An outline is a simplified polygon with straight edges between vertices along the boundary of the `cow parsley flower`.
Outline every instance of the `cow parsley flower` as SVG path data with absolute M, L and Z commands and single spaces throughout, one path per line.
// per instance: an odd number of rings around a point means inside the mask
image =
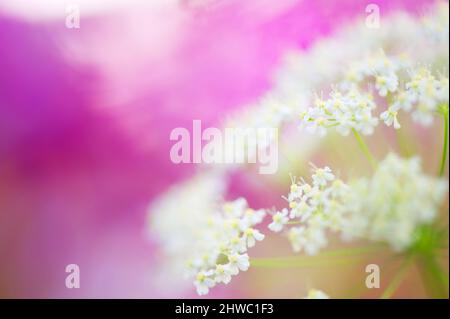
M 337 217 L 342 211 L 344 207 L 344 201 L 348 191 L 347 187 L 341 180 L 336 178 L 329 167 L 318 168 L 312 165 L 312 183 L 310 184 L 303 180 L 297 181 L 293 178 L 288 197 L 284 198 L 288 201 L 289 207 L 289 214 L 287 209 L 283 209 L 279 216 L 286 219 L 278 223 L 274 222 L 268 226 L 273 231 L 281 231 L 282 227 L 280 224 L 287 225 L 287 217 L 293 220 L 293 224 L 300 224 L 300 226 L 291 227 L 287 233 L 288 238 L 294 250 L 298 252 L 304 250 L 307 254 L 312 255 L 316 254 L 319 250 L 327 245 L 326 230 L 338 228 L 340 221 Z
M 385 97 L 387 96 L 388 92 L 394 92 L 397 90 L 399 83 L 397 75 L 395 73 L 391 73 L 389 74 L 376 76 L 376 84 L 375 86 L 380 96 Z
M 419 158 L 403 159 L 391 153 L 380 163 L 377 170 L 370 179 L 365 178 L 354 181 L 350 184 L 351 190 L 347 212 L 343 220 L 342 231 L 345 238 L 358 237 L 364 237 L 371 240 L 386 242 L 396 251 L 403 251 L 413 244 L 416 231 L 420 225 L 427 224 L 433 221 L 438 213 L 438 208 L 448 189 L 448 181 L 426 175 L 422 172 Z
M 244 230 L 243 235 L 248 247 L 252 247 L 255 246 L 256 242 L 256 241 L 260 241 L 264 239 L 265 236 L 259 231 L 250 227 L 249 227 Z
M 264 240 L 264 235 L 253 227 L 262 221 L 264 211 L 260 210 L 256 212 L 248 207 L 245 199 L 240 198 L 232 202 L 224 203 L 222 210 L 211 212 L 211 218 L 205 223 L 198 225 L 197 242 L 192 243 L 190 260 L 200 275 L 205 274 L 215 283 L 223 283 L 227 284 L 231 281 L 231 277 L 236 275 L 241 271 L 246 271 L 249 267 L 249 258 L 246 252 L 248 247 L 252 247 L 259 241 Z M 196 285 L 198 294 L 202 294 L 206 291 L 204 285 L 199 288 L 198 277 Z M 210 288 L 212 288 L 210 280 L 204 282 Z
M 425 126 L 431 125 L 433 121 L 433 116 L 441 104 L 448 104 L 449 98 L 449 82 L 448 77 L 443 77 L 440 79 L 436 79 L 431 73 L 429 69 L 423 67 L 414 71 L 409 82 L 406 83 L 406 91 L 409 96 L 409 100 L 414 101 L 415 107 L 412 111 L 412 116 L 413 120 Z
M 314 105 L 300 115 L 301 120 L 300 127 L 305 129 L 309 133 L 316 133 L 323 138 L 327 133 L 328 129 L 335 128 L 337 132 L 346 137 L 350 132 L 353 129 L 366 135 L 372 134 L 379 121 L 372 113 L 376 106 L 371 95 L 367 93 L 362 93 L 355 87 L 346 92 L 342 92 L 335 90 L 330 93 L 330 97 L 326 100 L 317 97 Z
M 249 261 L 249 257 L 248 254 L 244 254 L 232 253 L 228 255 L 229 266 L 230 272 L 232 275 L 236 275 L 241 271 L 247 271 L 250 265 Z
M 398 121 L 397 117 L 398 111 L 396 110 L 398 106 L 391 106 L 391 107 L 380 115 L 380 119 L 384 121 L 384 122 L 387 126 L 391 126 L 393 125 L 395 129 L 400 129 L 401 127 L 400 123 Z
M 340 179 L 335 177 L 329 167 L 319 168 L 313 167 L 312 185 L 301 179 L 299 183 L 293 178 L 288 197 L 290 224 L 298 224 L 288 229 L 287 236 L 295 252 L 303 251 L 311 256 L 327 245 L 327 232 L 332 231 L 340 232 L 343 239 L 364 238 L 375 241 L 388 243 L 394 250 L 399 251 L 405 250 L 413 244 L 415 239 L 415 233 L 419 226 L 432 222 L 437 215 L 439 205 L 443 199 L 448 189 L 447 181 L 425 175 L 421 170 L 419 158 L 404 159 L 390 153 L 378 166 L 373 176 L 369 178 L 361 178 L 345 183 Z M 269 229 L 274 230 L 272 225 Z
M 287 209 L 285 208 L 279 212 L 276 212 L 272 217 L 273 222 L 268 225 L 268 227 L 269 229 L 275 232 L 280 232 L 283 228 L 285 224 L 289 221 L 288 214 L 289 213 Z
M 202 271 L 197 274 L 196 279 L 194 282 L 195 287 L 196 285 L 197 293 L 200 295 L 204 295 L 208 293 L 210 288 L 212 288 L 215 284 L 215 282 L 211 277 L 213 273 L 211 271 L 207 272 Z
M 232 272 L 231 271 L 231 267 L 230 265 L 226 265 L 218 264 L 217 266 L 216 264 L 215 275 L 215 281 L 218 283 L 222 283 L 220 282 L 227 284 L 231 281 Z
M 313 185 L 319 187 L 326 186 L 328 182 L 332 181 L 335 177 L 329 167 L 325 167 L 323 168 L 315 168 L 314 174 L 312 175 Z
M 246 199 L 240 198 L 220 205 L 220 195 L 223 189 L 222 175 L 204 174 L 176 187 L 152 205 L 152 230 L 166 246 L 166 253 L 173 258 L 171 263 L 183 265 L 185 275 L 192 279 L 199 295 L 207 294 L 211 288 L 220 283 L 228 284 L 235 275 L 241 271 L 245 271 L 250 267 L 249 257 L 247 253 L 248 248 L 254 246 L 256 242 L 264 239 L 264 235 L 254 227 L 262 222 L 266 214 L 264 210 L 256 210 L 249 208 Z M 184 203 L 181 207 L 179 203 Z

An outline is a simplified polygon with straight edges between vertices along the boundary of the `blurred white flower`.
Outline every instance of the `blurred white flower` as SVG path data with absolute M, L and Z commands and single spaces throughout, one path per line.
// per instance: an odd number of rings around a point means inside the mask
M 400 129 L 401 127 L 400 123 L 398 122 L 397 115 L 398 112 L 394 109 L 397 107 L 389 107 L 389 109 L 381 114 L 380 117 L 388 127 L 393 125 L 395 129 Z
M 250 228 L 245 229 L 243 233 L 244 238 L 246 241 L 249 248 L 254 246 L 256 243 L 256 241 L 260 241 L 264 239 L 265 236 L 259 231 L 255 229 L 248 227 Z
M 207 272 L 203 271 L 197 274 L 196 279 L 194 282 L 195 287 L 196 285 L 197 293 L 200 295 L 204 295 L 208 293 L 210 288 L 212 288 L 215 284 L 214 280 L 211 277 L 213 273 L 211 271 Z
M 288 210 L 285 208 L 279 212 L 276 212 L 272 217 L 273 222 L 268 225 L 268 227 L 269 229 L 275 232 L 280 232 L 283 228 L 285 224 L 289 221 L 288 214 Z
M 326 186 L 328 182 L 332 181 L 335 178 L 330 168 L 329 167 L 326 167 L 322 168 L 316 168 L 313 175 L 312 174 L 313 185 L 319 187 Z
M 347 208 L 348 212 L 343 220 L 342 231 L 345 238 L 350 238 L 354 236 L 367 238 L 376 241 L 386 242 L 395 250 L 400 251 L 404 250 L 414 243 L 416 231 L 420 225 L 431 223 L 437 216 L 439 207 L 448 189 L 448 181 L 426 175 L 422 172 L 419 158 L 404 159 L 390 153 L 379 165 L 378 169 L 370 179 L 360 179 L 350 183 L 351 191 Z
M 406 92 L 409 96 L 409 100 L 414 101 L 415 107 L 412 111 L 412 116 L 413 120 L 425 126 L 432 124 L 434 115 L 438 110 L 439 106 L 443 104 L 448 104 L 449 98 L 449 82 L 448 77 L 444 77 L 439 80 L 434 77 L 429 69 L 423 67 L 414 71 L 409 82 L 406 83 Z
M 250 265 L 249 261 L 249 257 L 248 254 L 241 254 L 233 253 L 228 256 L 229 265 L 231 274 L 236 275 L 241 271 L 247 271 Z
M 216 264 L 215 277 L 215 281 L 218 283 L 222 283 L 220 282 L 227 284 L 231 281 L 231 274 L 232 276 L 230 265 L 226 265 L 218 264 L 217 266 Z
M 396 74 L 394 73 L 389 73 L 391 74 L 384 75 L 380 75 L 376 77 L 376 89 L 377 89 L 380 96 L 385 97 L 386 97 L 389 91 L 391 93 L 396 91 L 398 87 L 398 78 Z

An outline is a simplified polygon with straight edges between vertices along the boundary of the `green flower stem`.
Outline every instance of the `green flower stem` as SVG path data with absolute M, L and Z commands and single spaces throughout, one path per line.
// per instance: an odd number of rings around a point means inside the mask
M 361 247 L 345 249 L 341 249 L 325 252 L 315 256 L 292 256 L 286 257 L 264 258 L 251 258 L 251 267 L 272 268 L 306 267 L 325 265 L 326 266 L 331 264 L 347 264 L 353 262 L 354 258 L 359 258 L 361 254 L 371 253 L 381 249 L 377 246 L 371 246 L 367 247 Z
M 399 148 L 399 150 L 402 155 L 402 156 L 407 158 L 412 156 L 412 155 L 417 153 L 417 149 L 415 148 L 414 143 L 410 142 L 413 132 L 411 132 L 411 130 L 407 121 L 403 121 L 401 129 L 397 129 L 395 130 L 397 139 L 397 143 Z
M 362 151 L 368 160 L 373 169 L 375 169 L 377 165 L 377 162 L 371 153 L 368 147 L 359 133 L 354 129 L 352 129 L 352 131 Z
M 383 299 L 387 299 L 391 298 L 398 288 L 408 273 L 410 265 L 412 264 L 413 260 L 413 259 L 412 255 L 407 258 L 404 261 L 400 267 L 399 271 L 396 274 L 382 294 L 380 298 Z
M 449 280 L 448 275 L 444 274 L 436 258 L 437 257 L 432 254 L 428 255 L 423 255 L 418 261 L 418 265 L 423 282 L 428 293 L 432 298 L 448 298 L 449 293 L 448 289 L 449 285 Z
M 442 151 L 441 161 L 439 171 L 439 175 L 441 178 L 444 174 L 445 170 L 446 159 L 448 150 L 448 145 L 449 125 L 449 110 L 448 105 L 442 107 L 441 112 L 444 118 L 444 141 Z

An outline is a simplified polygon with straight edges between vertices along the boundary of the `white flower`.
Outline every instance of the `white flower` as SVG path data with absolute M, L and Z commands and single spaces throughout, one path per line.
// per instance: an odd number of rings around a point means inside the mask
M 326 167 L 322 168 L 317 168 L 312 176 L 314 186 L 323 187 L 321 186 L 326 186 L 328 182 L 333 180 L 335 178 L 330 168 L 329 167 Z
M 383 97 L 387 96 L 387 92 L 392 92 L 391 93 L 396 91 L 398 87 L 398 79 L 396 75 L 397 74 L 391 73 L 390 74 L 384 75 L 380 75 L 376 77 L 376 84 L 375 86 L 378 91 L 379 95 Z
M 243 220 L 246 227 L 250 227 L 258 224 L 262 222 L 266 214 L 265 210 L 259 209 L 261 210 L 254 210 L 250 208 L 248 208 L 247 210 L 246 208 L 244 215 Z
M 316 97 L 315 106 L 310 108 L 301 114 L 300 128 L 304 128 L 309 133 L 318 133 L 319 136 L 325 136 L 328 129 L 335 128 L 338 133 L 345 136 L 349 134 L 352 129 L 368 134 L 372 133 L 374 128 L 378 123 L 377 119 L 372 115 L 372 111 L 376 108 L 371 95 L 365 93 L 361 93 L 355 86 L 347 92 L 340 92 L 335 90 L 330 93 L 330 98 L 325 101 Z
M 253 246 L 255 242 L 263 239 L 264 235 L 254 228 L 264 220 L 265 210 L 254 210 L 248 207 L 246 200 L 242 198 L 220 205 L 219 199 L 222 195 L 221 175 L 211 175 L 207 174 L 198 176 L 194 179 L 177 186 L 165 196 L 152 205 L 152 229 L 159 237 L 167 247 L 165 251 L 170 263 L 166 268 L 177 266 L 184 269 L 183 273 L 193 280 L 199 294 L 205 294 L 217 283 L 229 283 L 233 276 L 238 274 L 239 270 L 245 271 L 249 266 L 247 251 L 247 246 Z
M 258 230 L 256 229 L 250 228 L 248 228 L 244 230 L 244 235 L 243 235 L 246 240 L 247 244 L 248 247 L 252 247 L 255 245 L 256 241 L 260 241 L 264 239 L 265 236 Z
M 314 289 L 310 289 L 306 298 L 305 296 L 305 299 L 329 299 L 329 296 L 323 292 L 324 291 Z
M 327 134 L 326 126 L 332 124 L 328 122 L 328 119 L 323 109 L 319 108 L 309 108 L 307 112 L 301 114 L 302 121 L 301 124 L 305 129 L 308 133 L 313 134 L 317 133 L 318 136 L 323 137 Z
M 298 184 L 292 177 L 292 184 L 287 199 L 289 203 L 290 211 L 289 217 L 296 220 L 303 225 L 296 227 L 291 227 L 288 232 L 288 238 L 295 252 L 305 251 L 309 255 L 315 255 L 319 250 L 327 245 L 326 230 L 329 229 L 334 230 L 339 228 L 341 224 L 341 216 L 345 207 L 344 203 L 348 195 L 349 189 L 342 181 L 336 178 L 329 167 L 319 168 L 312 165 L 313 175 L 312 173 L 313 186 L 307 183 L 302 178 Z
M 241 271 L 247 271 L 250 265 L 249 260 L 249 258 L 247 254 L 240 254 L 234 253 L 229 255 L 228 256 L 229 266 L 229 270 L 232 275 L 236 275 Z
M 395 129 L 400 129 L 401 127 L 400 123 L 398 121 L 397 116 L 398 112 L 392 107 L 390 107 L 390 108 L 381 114 L 380 117 L 388 127 L 393 125 Z
M 245 240 L 243 237 L 239 237 L 239 235 L 236 235 L 229 240 L 229 244 L 232 251 L 241 252 L 245 252 L 247 249 L 246 241 Z
M 409 92 L 403 90 L 398 92 L 395 96 L 395 100 L 393 104 L 392 103 L 392 108 L 399 110 L 401 109 L 407 112 L 409 112 L 412 108 L 417 99 L 415 95 L 409 93 Z
M 307 254 L 314 255 L 327 245 L 327 231 L 339 231 L 344 239 L 349 240 L 353 238 L 366 238 L 374 241 L 388 243 L 395 251 L 402 251 L 409 248 L 414 242 L 416 232 L 419 226 L 432 222 L 437 215 L 439 205 L 448 190 L 448 181 L 428 176 L 422 173 L 419 158 L 403 159 L 391 153 L 386 159 L 379 163 L 373 176 L 369 178 L 361 178 L 346 184 L 341 180 L 335 178 L 330 169 L 322 169 L 314 168 L 313 177 L 315 185 L 311 186 L 304 181 L 291 185 L 289 194 L 287 198 L 291 210 L 289 216 L 293 219 L 297 219 L 302 226 L 292 227 L 286 233 L 294 251 L 298 252 L 303 251 Z M 325 178 L 325 172 L 331 176 Z
M 309 205 L 307 200 L 306 195 L 298 202 L 293 202 L 295 207 L 291 209 L 290 213 L 289 218 L 293 219 L 296 218 L 300 218 L 301 223 L 302 222 L 306 219 L 313 213 L 314 209 L 314 208 Z
M 222 282 L 226 284 L 228 284 L 231 280 L 231 275 L 230 266 L 226 264 L 227 265 L 218 264 L 217 266 L 216 264 L 215 276 L 215 280 L 217 283 L 221 283 Z
M 246 210 L 247 206 L 247 201 L 243 198 L 239 198 L 232 202 L 228 202 L 223 205 L 223 210 L 226 215 L 237 218 L 241 217 L 242 213 Z
M 416 231 L 420 225 L 430 223 L 437 216 L 438 208 L 448 189 L 448 182 L 443 180 L 425 175 L 421 170 L 419 158 L 403 159 L 391 153 L 379 165 L 372 178 L 356 180 L 350 184 L 351 193 L 346 210 L 345 217 L 342 222 L 342 233 L 345 238 L 360 237 L 365 237 L 371 240 L 386 242 L 396 251 L 403 251 L 414 243 Z
M 439 80 L 434 77 L 429 69 L 423 67 L 414 71 L 409 82 L 406 83 L 406 94 L 409 96 L 408 99 L 413 101 L 416 106 L 412 113 L 413 120 L 425 126 L 432 124 L 434 114 L 442 104 L 448 104 L 449 97 L 448 94 L 448 77 L 444 77 Z
M 294 251 L 297 252 L 304 250 L 306 254 L 310 255 L 314 255 L 318 253 L 320 249 L 326 246 L 327 242 L 325 231 L 325 225 L 320 222 L 318 218 L 312 218 L 306 226 L 294 227 L 291 228 L 288 233 L 288 238 L 291 244 Z
M 196 285 L 197 293 L 200 295 L 204 295 L 208 293 L 210 288 L 214 287 L 215 285 L 215 281 L 209 277 L 213 274 L 211 272 L 207 272 L 203 271 L 198 273 L 195 281 L 194 282 L 195 287 Z
M 286 208 L 279 212 L 276 212 L 272 217 L 273 221 L 268 226 L 269 229 L 275 232 L 280 232 L 283 228 L 283 227 L 289 220 L 288 215 L 288 211 Z

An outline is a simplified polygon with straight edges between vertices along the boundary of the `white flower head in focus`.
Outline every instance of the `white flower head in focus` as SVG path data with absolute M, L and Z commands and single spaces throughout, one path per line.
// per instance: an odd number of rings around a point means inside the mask
M 367 93 L 362 93 L 355 86 L 347 92 L 342 92 L 335 90 L 330 93 L 330 97 L 326 100 L 317 97 L 315 101 L 314 106 L 301 113 L 300 118 L 300 128 L 304 128 L 307 132 L 313 134 L 315 133 L 322 137 L 326 135 L 329 129 L 335 128 L 338 133 L 346 137 L 353 129 L 365 135 L 369 135 L 373 133 L 374 129 L 378 124 L 378 119 L 372 113 L 376 106 L 371 95 Z
M 292 246 L 294 251 L 299 252 L 303 250 L 310 255 L 316 254 L 319 250 L 327 245 L 326 230 L 339 228 L 340 218 L 336 217 L 342 212 L 344 207 L 343 202 L 347 195 L 348 188 L 341 180 L 336 178 L 331 169 L 328 167 L 318 168 L 312 164 L 312 183 L 310 184 L 303 180 L 297 181 L 293 177 L 288 197 L 284 198 L 288 201 L 289 209 L 284 209 L 280 212 L 274 215 L 273 222 L 269 225 L 269 229 L 276 232 L 281 231 L 284 225 L 291 219 L 293 224 L 299 224 L 300 226 L 291 227 L 287 233 L 288 238 Z
M 189 261 L 194 265 L 194 273 L 197 272 L 197 279 L 194 283 L 200 295 L 208 292 L 207 288 L 212 288 L 215 284 L 220 283 L 228 284 L 233 276 L 237 275 L 241 271 L 246 271 L 250 265 L 247 249 L 254 246 L 256 242 L 264 239 L 264 235 L 258 230 L 254 228 L 257 224 L 261 223 L 265 215 L 263 210 L 255 211 L 248 207 L 247 202 L 242 197 L 232 202 L 228 202 L 224 204 L 221 210 L 211 212 L 209 221 L 199 224 L 197 230 L 197 240 L 191 244 Z M 198 278 L 202 279 L 199 284 Z

